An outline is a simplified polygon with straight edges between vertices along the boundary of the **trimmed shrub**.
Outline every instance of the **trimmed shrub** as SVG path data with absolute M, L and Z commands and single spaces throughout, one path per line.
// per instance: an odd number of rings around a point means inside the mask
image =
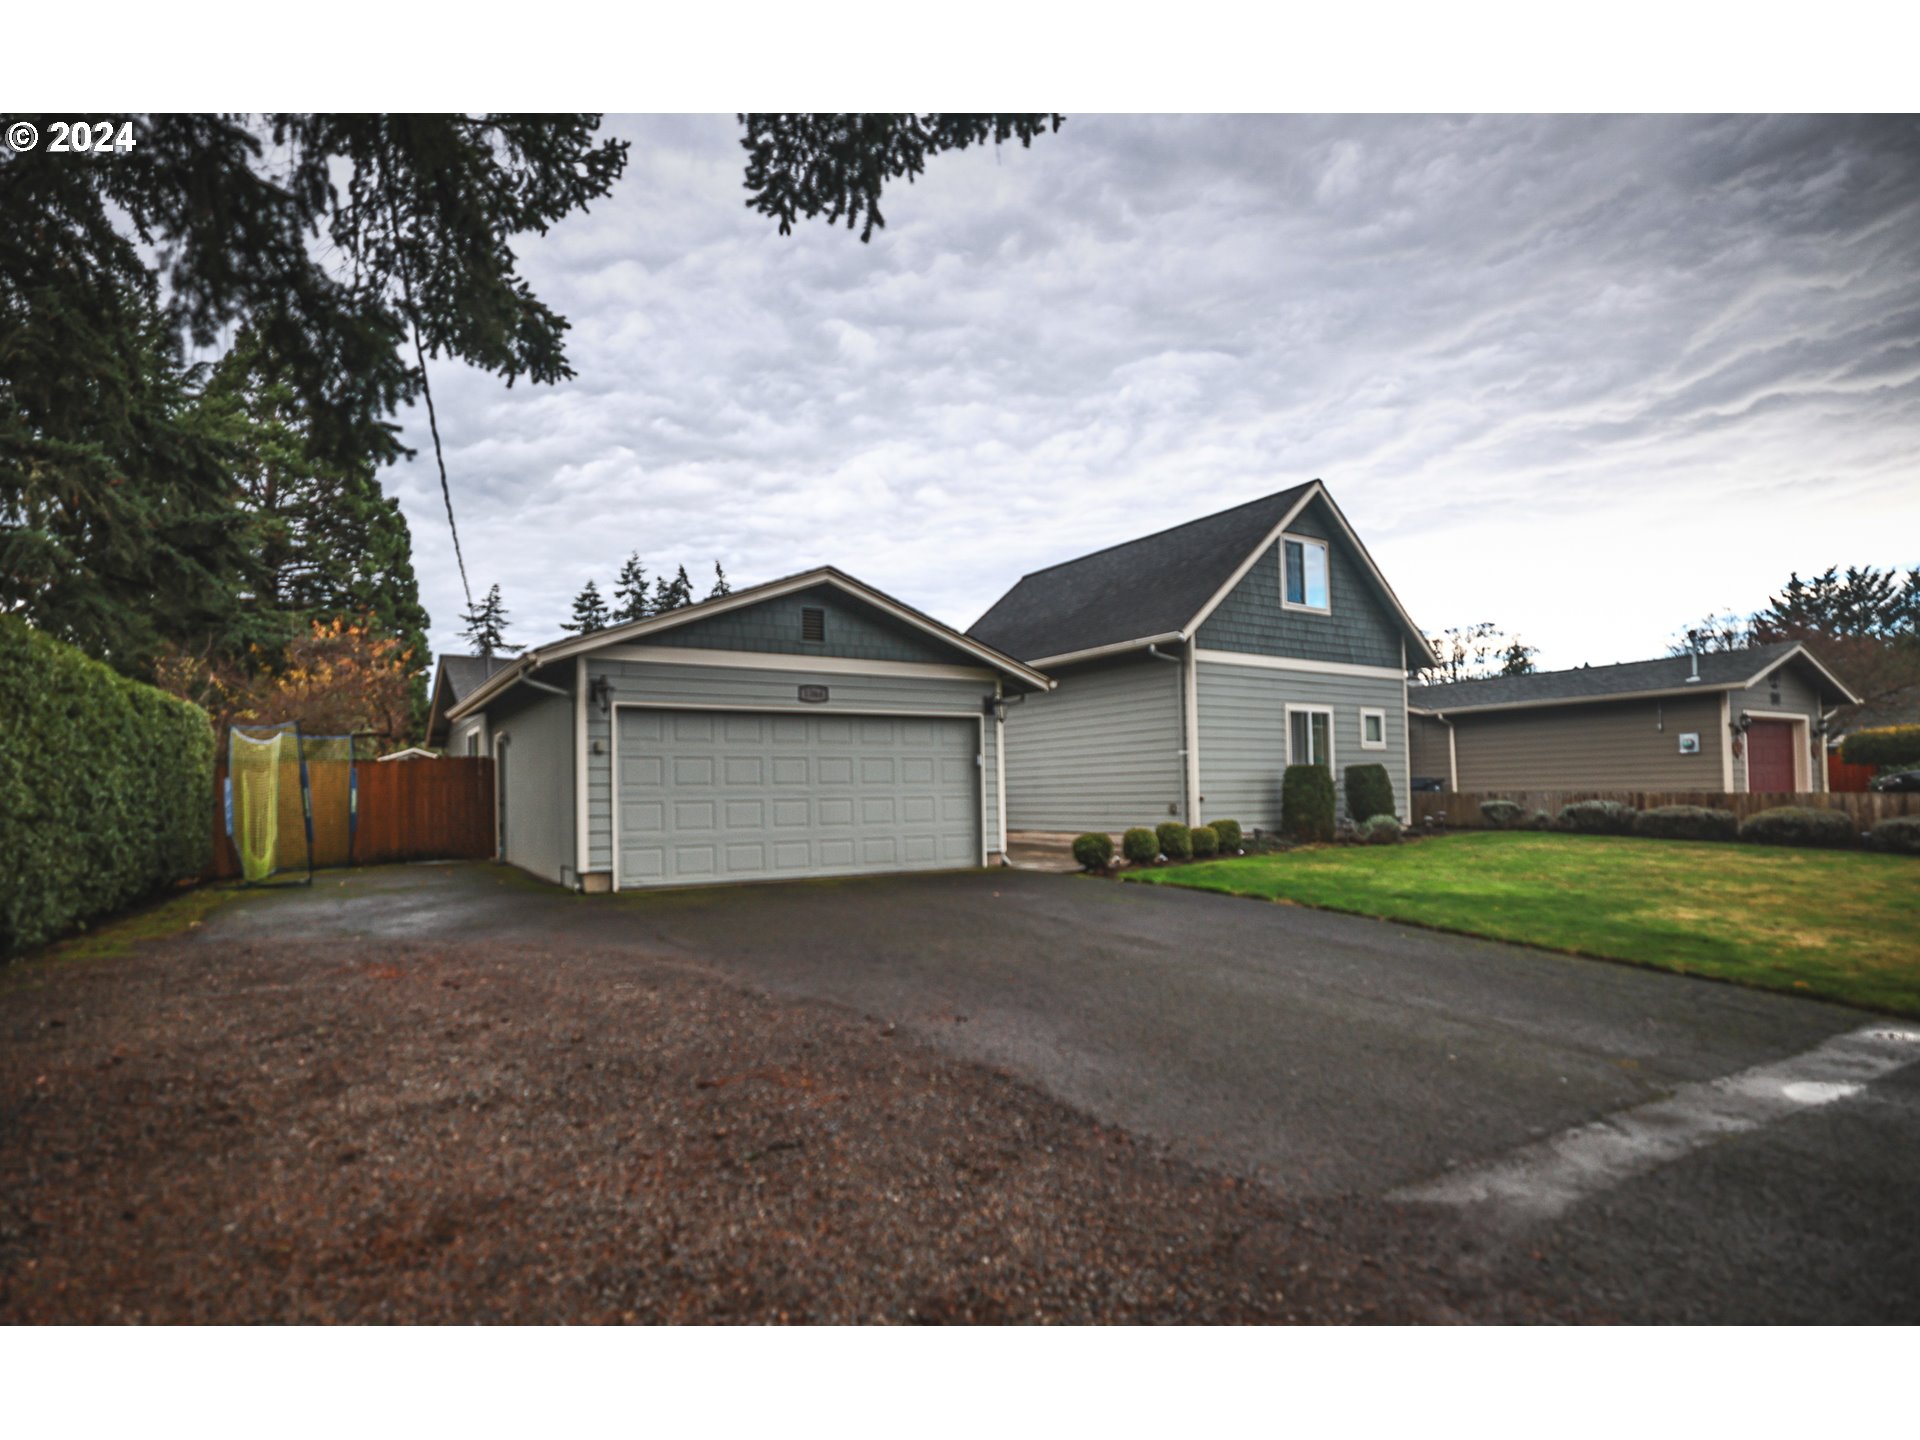
M 1210 822 L 1210 826 L 1217 834 L 1220 852 L 1224 854 L 1235 854 L 1242 848 L 1243 840 L 1242 828 L 1237 820 L 1223 819 Z
M 1189 836 L 1192 855 L 1197 859 L 1212 857 L 1219 852 L 1220 846 L 1217 829 L 1207 824 L 1191 828 Z
M 1866 728 L 1847 735 L 1842 743 L 1841 756 L 1843 762 L 1851 764 L 1867 764 L 1890 768 L 1920 763 L 1920 724 Z
M 1375 763 L 1348 766 L 1343 774 L 1347 814 L 1357 822 L 1362 818 L 1394 813 L 1395 805 L 1391 781 L 1385 765 Z
M 1132 827 L 1124 832 L 1122 838 L 1122 854 L 1129 863 L 1139 865 L 1152 863 L 1160 853 L 1159 840 L 1154 830 L 1144 827 Z
M 1358 838 L 1364 844 L 1396 844 L 1402 837 L 1401 827 L 1396 816 L 1382 813 L 1371 816 L 1358 827 Z
M 1192 857 L 1191 831 L 1186 825 L 1175 821 L 1168 821 L 1159 825 L 1155 831 L 1160 853 L 1171 860 L 1184 860 Z
M 1282 827 L 1292 839 L 1306 843 L 1331 841 L 1334 834 L 1335 800 L 1332 778 L 1327 767 L 1313 764 L 1288 765 L 1284 771 L 1282 791 Z
M 1746 819 L 1739 827 L 1739 839 L 1753 843 L 1796 846 L 1843 848 L 1854 844 L 1857 838 L 1852 818 L 1843 811 L 1807 807 L 1783 806 L 1764 810 Z
M 0 783 L 0 958 L 49 941 L 91 918 L 124 908 L 206 868 L 211 856 L 214 737 L 207 715 L 194 705 L 124 677 L 8 615 L 0 620 Z
M 1535 809 L 1525 822 L 1525 827 L 1537 831 L 1551 830 L 1553 823 L 1553 819 L 1546 811 Z
M 1087 871 L 1104 871 L 1110 864 L 1115 851 L 1110 835 L 1097 832 L 1090 832 L 1079 836 L 1072 842 L 1072 852 L 1076 861 Z
M 1494 799 L 1481 802 L 1479 809 L 1484 819 L 1494 828 L 1513 828 L 1522 822 L 1526 813 L 1523 807 L 1516 802 L 1504 799 Z
M 1685 805 L 1662 806 L 1642 813 L 1634 821 L 1634 833 L 1655 838 L 1703 841 L 1725 841 L 1737 838 L 1739 827 L 1738 817 L 1732 811 Z
M 1920 816 L 1902 816 L 1885 819 L 1876 824 L 1869 835 L 1874 848 L 1890 853 L 1920 856 Z
M 1567 805 L 1559 812 L 1558 823 L 1562 828 L 1577 833 L 1611 835 L 1632 834 L 1639 811 L 1623 803 L 1610 800 L 1588 800 Z

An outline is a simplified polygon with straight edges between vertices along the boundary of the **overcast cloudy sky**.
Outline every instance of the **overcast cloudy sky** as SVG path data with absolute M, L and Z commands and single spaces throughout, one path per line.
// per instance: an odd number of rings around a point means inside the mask
M 916 184 L 891 189 L 873 242 L 814 221 L 787 238 L 742 205 L 742 157 L 734 118 L 619 118 L 632 161 L 611 202 L 522 247 L 534 289 L 572 321 L 573 384 L 515 388 L 441 363 L 433 376 L 463 543 L 476 592 L 499 582 L 521 642 L 552 639 L 586 578 L 607 586 L 630 549 L 655 572 L 684 562 L 703 595 L 717 557 L 737 586 L 831 562 L 962 628 L 1024 572 L 1316 477 L 1323 479 L 1425 629 L 1492 619 L 1538 644 L 1543 667 L 1643 658 L 1708 610 L 1756 608 L 1788 575 L 1837 563 L 1920 564 L 1920 125 L 1911 120 L 1136 118 L 1077 115 L 1032 148 L 939 156 Z M 422 457 L 387 474 L 409 517 L 436 649 L 457 649 L 461 599 L 423 415 L 407 431 Z

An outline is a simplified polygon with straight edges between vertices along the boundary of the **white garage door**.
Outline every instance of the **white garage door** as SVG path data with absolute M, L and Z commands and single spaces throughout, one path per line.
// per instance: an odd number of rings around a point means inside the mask
M 618 884 L 690 883 L 978 866 L 982 861 L 977 722 L 969 719 L 779 714 L 621 708 L 619 715 L 617 764 Z

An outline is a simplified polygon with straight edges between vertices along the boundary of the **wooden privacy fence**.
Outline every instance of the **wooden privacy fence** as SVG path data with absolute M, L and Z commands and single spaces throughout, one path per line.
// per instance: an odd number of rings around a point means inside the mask
M 313 761 L 308 766 L 314 818 L 314 868 L 413 860 L 491 858 L 495 853 L 493 761 L 487 758 L 441 758 L 426 761 L 357 762 L 358 814 L 349 845 L 347 804 L 349 765 L 343 761 Z M 225 799 L 227 768 L 216 768 L 212 808 L 214 854 L 206 879 L 238 878 L 241 866 L 226 829 Z M 292 849 L 304 858 L 304 823 L 298 787 L 284 785 L 279 796 L 279 822 L 283 836 L 297 836 Z
M 1870 782 L 1878 772 L 1878 766 L 1872 765 L 1850 764 L 1841 759 L 1838 753 L 1830 753 L 1827 760 L 1828 768 L 1827 788 L 1833 792 L 1866 792 Z
M 1920 793 L 1777 793 L 1671 792 L 1604 790 L 1508 790 L 1467 793 L 1416 792 L 1412 797 L 1414 823 L 1424 825 L 1430 816 L 1451 827 L 1470 828 L 1488 826 L 1478 807 L 1486 800 L 1509 799 L 1529 811 L 1539 810 L 1555 817 L 1566 804 L 1587 800 L 1614 800 L 1641 810 L 1673 805 L 1688 805 L 1728 810 L 1743 820 L 1759 811 L 1789 805 L 1838 810 L 1849 814 L 1859 829 L 1867 830 L 1880 820 L 1903 815 L 1920 815 Z

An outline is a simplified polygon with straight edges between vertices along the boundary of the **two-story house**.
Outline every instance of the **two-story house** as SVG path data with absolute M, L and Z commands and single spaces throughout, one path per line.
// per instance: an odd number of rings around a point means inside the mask
M 1288 763 L 1325 763 L 1339 780 L 1346 766 L 1377 762 L 1387 768 L 1402 819 L 1410 812 L 1406 669 L 1428 661 L 1427 642 L 1319 480 L 1027 575 L 970 628 L 970 637 L 1042 670 L 1057 683 L 1006 706 L 1006 824 L 1023 832 L 1113 831 L 1169 819 L 1235 818 L 1245 827 L 1279 827 L 1283 771 Z

